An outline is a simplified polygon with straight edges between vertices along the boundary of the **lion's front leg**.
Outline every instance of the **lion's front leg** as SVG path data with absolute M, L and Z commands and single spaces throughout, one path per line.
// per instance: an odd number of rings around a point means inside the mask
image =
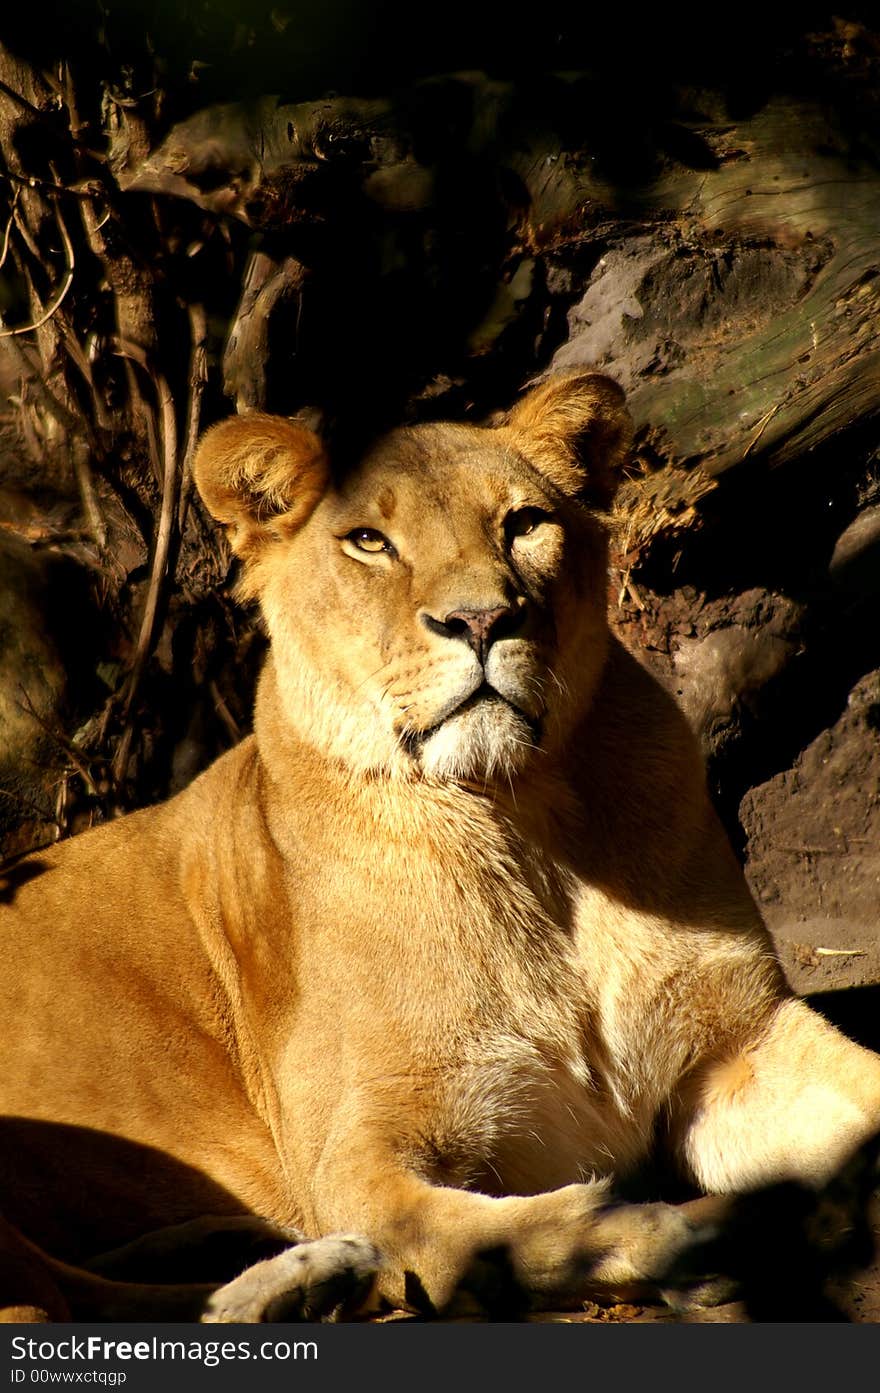
M 761 1034 L 737 1053 L 707 1065 L 693 1075 L 684 1088 L 675 1144 L 679 1159 L 690 1176 L 707 1192 L 726 1193 L 749 1191 L 789 1179 L 815 1188 L 823 1185 L 880 1126 L 880 1056 L 850 1041 L 802 1002 L 791 997 L 780 1002 Z
M 659 1294 L 668 1278 L 688 1268 L 688 1255 L 714 1236 L 714 1223 L 681 1207 L 663 1204 L 628 1205 L 611 1203 L 604 1183 L 575 1184 L 539 1195 L 494 1197 L 432 1184 L 403 1169 L 390 1156 L 370 1174 L 343 1167 L 323 1168 L 319 1221 L 322 1231 L 345 1225 L 370 1236 L 383 1256 L 376 1291 L 388 1304 L 432 1314 L 447 1314 L 476 1309 L 508 1317 L 533 1309 L 572 1308 L 591 1295 Z
M 680 1165 L 709 1195 L 702 1203 L 716 1217 L 721 1241 L 714 1247 L 715 1265 L 745 1298 L 756 1319 L 823 1319 L 828 1277 L 865 1266 L 873 1250 L 870 1201 L 877 1175 L 877 1136 L 880 1131 L 880 1057 L 847 1039 L 802 1002 L 789 997 L 779 1002 L 761 1033 L 746 1046 L 697 1070 L 684 1086 L 672 1139 Z
M 222 1323 L 315 1320 L 327 1315 L 358 1311 L 368 1303 L 382 1265 L 382 1257 L 369 1241 L 356 1235 L 332 1235 L 300 1243 L 273 1257 L 253 1265 L 210 1296 L 201 1317 L 202 1323 Z

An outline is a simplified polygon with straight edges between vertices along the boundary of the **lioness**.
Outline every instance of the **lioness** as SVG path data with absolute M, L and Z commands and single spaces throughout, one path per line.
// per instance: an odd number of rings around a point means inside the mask
M 42 852 L 8 872 L 2 899 L 2 1023 L 7 1036 L 0 1202 L 8 1224 L 5 1302 L 17 1312 L 263 1319 L 368 1285 L 393 1304 L 446 1312 L 460 1299 L 563 1306 L 593 1291 L 660 1284 L 701 1230 L 699 1217 L 672 1204 L 612 1204 L 606 1178 L 634 1172 L 660 1137 L 682 1175 L 706 1192 L 730 1193 L 789 1176 L 819 1185 L 880 1122 L 880 1058 L 847 1040 L 790 994 L 737 864 L 712 813 L 694 740 L 671 698 L 610 636 L 605 617 L 607 512 L 629 435 L 622 393 L 609 379 L 589 373 L 539 385 L 493 426 L 425 425 L 394 431 L 339 477 L 318 438 L 298 423 L 261 414 L 227 420 L 205 434 L 194 466 L 199 490 L 243 563 L 242 594 L 259 599 L 273 643 L 257 695 L 255 732 L 175 798 Z M 124 1285 L 75 1264 L 166 1225 L 238 1213 L 307 1237 L 222 1287 Z M 171 1241 L 166 1278 L 178 1277 Z

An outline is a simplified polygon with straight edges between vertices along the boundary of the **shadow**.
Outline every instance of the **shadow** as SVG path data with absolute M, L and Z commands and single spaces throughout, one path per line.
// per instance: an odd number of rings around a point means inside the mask
M 16 1117 L 0 1118 L 0 1205 L 4 1218 L 51 1256 L 79 1264 L 151 1232 L 206 1215 L 242 1215 L 250 1212 L 246 1204 L 202 1172 L 157 1149 L 88 1128 Z M 174 1269 L 170 1279 L 182 1280 Z
M 810 1322 L 853 1323 L 850 1281 L 870 1267 L 877 1257 L 877 1235 L 871 1203 L 877 1188 L 880 1135 L 874 1136 L 820 1191 L 788 1181 L 730 1200 L 716 1241 L 700 1253 L 688 1255 L 690 1261 L 701 1256 L 703 1269 L 714 1267 L 733 1283 L 750 1322 Z
M 4 1218 L 45 1252 L 117 1279 L 158 1282 L 221 1281 L 290 1245 L 287 1239 L 264 1225 L 247 1223 L 247 1206 L 204 1174 L 158 1150 L 90 1129 L 9 1117 L 0 1121 L 0 1184 Z M 696 1240 L 659 1282 L 670 1304 L 685 1319 L 706 1289 L 721 1291 L 720 1300 L 738 1299 L 751 1322 L 813 1321 L 847 1323 L 851 1320 L 848 1281 L 875 1261 L 877 1247 L 870 1205 L 877 1186 L 880 1137 L 874 1137 L 818 1192 L 795 1183 L 774 1184 L 754 1193 L 722 1199 L 703 1198 L 692 1201 L 698 1229 L 710 1220 L 709 1238 Z M 533 1302 L 517 1275 L 511 1253 L 502 1245 L 475 1252 L 448 1311 L 436 1312 L 415 1273 L 406 1273 L 406 1298 L 424 1320 L 457 1315 L 461 1297 L 468 1311 L 475 1307 L 489 1320 L 524 1320 Z M 592 1256 L 585 1253 L 580 1271 L 573 1267 L 559 1293 L 568 1297 L 558 1308 L 571 1309 L 575 1291 L 589 1292 Z
M 864 1047 L 880 1052 L 880 983 L 863 986 L 817 992 L 804 997 L 810 1006 L 849 1037 Z
M 769 468 L 761 457 L 725 472 L 721 487 L 700 505 L 701 525 L 682 548 L 680 539 L 660 539 L 652 546 L 640 578 L 664 598 L 691 587 L 705 596 L 710 607 L 756 590 L 784 597 L 801 608 L 801 616 L 791 634 L 796 652 L 780 671 L 757 689 L 741 695 L 725 729 L 713 733 L 707 769 L 716 807 L 739 856 L 744 857 L 746 839 L 740 819 L 740 804 L 747 793 L 787 769 L 818 736 L 841 718 L 855 682 L 880 665 L 880 631 L 875 621 L 877 555 L 870 551 L 862 560 L 869 574 L 828 570 L 838 538 L 860 513 L 864 483 L 860 468 L 838 469 L 840 457 L 855 462 L 872 458 L 876 445 L 874 425 L 854 422 L 842 435 L 783 467 Z
M 35 879 L 50 868 L 48 863 L 35 857 L 10 862 L 4 866 L 0 865 L 0 905 L 12 903 L 19 888 L 31 880 Z

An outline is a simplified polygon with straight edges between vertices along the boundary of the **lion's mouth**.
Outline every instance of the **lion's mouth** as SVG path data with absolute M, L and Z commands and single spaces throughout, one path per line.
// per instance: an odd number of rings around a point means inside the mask
M 539 744 L 541 729 L 539 720 L 529 714 L 515 702 L 504 696 L 484 680 L 469 696 L 443 712 L 442 717 L 430 726 L 417 730 L 406 730 L 400 733 L 401 744 L 412 756 L 417 756 L 424 744 L 450 719 L 464 715 L 479 705 L 492 704 L 505 707 L 514 712 L 527 727 L 535 745 Z

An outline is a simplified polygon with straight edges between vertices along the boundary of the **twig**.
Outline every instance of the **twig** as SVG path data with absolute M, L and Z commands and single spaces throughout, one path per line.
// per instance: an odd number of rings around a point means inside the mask
M 43 122 L 47 119 L 46 113 L 32 103 L 0 78 L 0 92 L 4 93 L 20 105 L 23 109 L 36 116 Z
M 76 94 L 69 62 L 63 59 L 59 66 L 59 94 L 62 98 L 68 114 L 68 126 L 73 142 L 79 142 L 80 134 L 84 128 L 79 116 Z
M 4 798 L 17 805 L 19 814 L 23 811 L 39 824 L 45 824 L 50 820 L 56 827 L 56 834 L 54 841 L 58 840 L 59 829 L 54 818 L 48 819 L 46 810 L 33 799 L 23 796 L 19 791 L 13 792 L 0 786 L 0 798 Z M 7 858 L 0 858 L 0 900 L 8 884 L 4 886 L 3 881 L 18 863 L 33 852 L 43 849 L 47 843 L 39 842 Z
M 800 845 L 776 844 L 776 849 L 789 854 L 809 856 L 822 855 L 839 855 L 841 849 L 839 846 L 831 847 Z
M 71 459 L 83 508 L 94 540 L 101 552 L 105 550 L 107 539 L 107 531 L 94 488 L 94 484 L 88 462 L 88 448 L 82 439 L 71 442 Z
M 56 207 L 56 217 L 64 245 L 67 269 L 66 277 L 61 289 L 54 300 L 36 320 L 26 325 L 0 330 L 0 338 L 13 337 L 34 331 L 49 321 L 57 311 L 68 293 L 73 282 L 75 269 L 75 258 L 73 246 L 65 224 Z
M 6 351 L 11 351 L 17 360 L 17 366 L 23 382 L 34 387 L 50 415 L 52 415 L 65 432 L 74 433 L 81 424 L 74 416 L 57 398 L 49 388 L 40 374 L 17 343 L 12 339 Z M 2 316 L 0 316 L 0 327 L 2 327 Z
M 106 403 L 95 382 L 88 358 L 80 343 L 66 313 L 62 312 L 58 316 L 58 324 L 71 362 L 79 371 L 89 391 L 91 397 L 95 421 L 100 428 L 108 432 L 112 430 L 112 423 L 108 413 Z M 91 442 L 96 443 L 91 429 L 87 430 Z
M 12 228 L 15 222 L 16 212 L 16 207 L 21 191 L 20 187 L 17 187 L 13 195 L 10 214 L 5 230 L 3 242 L 2 253 L 0 253 L 0 270 L 4 265 L 8 255 Z
M 867 956 L 867 950 L 859 949 L 845 949 L 822 947 L 816 947 L 815 951 L 817 955 L 825 957 L 858 957 Z
M 241 739 L 241 729 L 221 694 L 215 680 L 211 680 L 209 684 L 209 691 L 215 711 L 233 742 L 236 745 Z
M 44 453 L 43 434 L 40 428 L 40 422 L 35 404 L 29 399 L 27 390 L 30 381 L 23 376 L 20 377 L 21 391 L 17 394 L 10 394 L 9 401 L 16 409 L 15 421 L 27 451 L 35 463 L 44 463 Z M 7 345 L 7 354 L 13 346 L 16 350 L 17 345 Z M 17 350 L 20 358 L 20 350 Z
M 207 379 L 206 337 L 207 333 L 205 308 L 199 304 L 193 304 L 188 307 L 192 345 L 189 381 L 189 396 L 184 449 L 181 467 L 180 500 L 178 515 L 178 529 L 182 534 L 185 523 L 193 488 L 192 463 L 198 437 L 201 413 L 201 401 Z
M 633 602 L 640 611 L 645 611 L 647 607 L 641 594 L 639 589 L 631 576 L 629 568 L 623 577 L 622 588 L 630 597 Z
M 125 352 L 118 347 L 123 341 L 116 338 L 114 351 L 124 357 L 126 378 L 129 390 L 131 421 L 142 421 L 147 451 L 154 477 L 164 497 L 163 480 L 166 470 L 163 454 L 163 448 L 158 436 L 156 424 L 156 414 L 141 390 L 139 382 L 139 374 L 135 369 L 135 364 L 139 365 L 156 387 L 157 375 L 150 369 L 145 350 L 141 346 L 125 340 Z M 117 303 L 117 318 L 119 318 L 119 307 Z
M 743 453 L 742 458 L 745 459 L 753 450 L 763 435 L 770 422 L 780 409 L 784 403 L 779 401 L 770 409 L 760 421 L 756 432 L 751 439 Z
M 117 91 L 108 86 L 106 90 L 107 97 L 117 106 L 124 110 L 136 110 L 142 100 L 146 97 L 154 95 L 158 89 L 154 87 L 141 93 L 136 97 L 125 97 Z
M 23 175 L 8 169 L 0 173 L 0 178 L 4 178 L 22 188 L 26 188 L 55 195 L 66 195 L 80 199 L 93 200 L 97 194 L 104 192 L 99 181 L 84 180 L 82 185 L 62 183 L 56 179 L 55 181 L 43 179 L 33 175 Z
M 56 831 L 55 842 L 61 840 L 65 831 L 69 830 L 67 814 L 69 787 L 69 776 L 65 775 L 59 782 L 55 802 L 54 819 Z
M 89 418 L 85 416 L 80 423 L 58 400 L 47 386 L 40 371 L 28 361 L 24 351 L 13 341 L 7 348 L 15 352 L 23 380 L 36 385 L 44 404 L 69 437 L 84 431 L 92 451 L 98 452 L 98 443 Z M 89 365 L 65 313 L 60 311 L 60 298 L 54 311 L 71 360 L 79 369 L 91 391 L 95 418 L 102 429 L 109 429 L 109 422 L 103 401 L 97 391 Z M 40 265 L 39 249 L 14 212 L 20 190 L 16 190 L 13 206 L 15 224 L 28 249 Z M 71 247 L 71 239 L 58 203 L 54 201 L 54 210 L 61 237 L 67 247 Z M 21 266 L 22 273 L 28 282 L 31 295 L 39 306 L 40 301 L 29 273 Z M 0 333 L 0 337 L 11 337 L 23 333 L 25 329 L 12 329 Z M 32 327 L 39 327 L 54 312 L 50 310 Z M 3 330 L 3 322 L 0 316 L 0 330 Z
M 126 725 L 114 758 L 112 769 L 114 780 L 119 784 L 127 767 L 134 731 L 131 713 L 143 676 L 152 645 L 162 586 L 165 579 L 176 510 L 177 454 L 177 433 L 173 398 L 164 376 L 150 365 L 146 353 L 139 345 L 116 340 L 116 352 L 139 366 L 153 381 L 160 410 L 160 433 L 164 467 L 162 479 L 162 500 L 147 595 L 135 655 L 122 712 Z
M 35 721 L 54 744 L 62 751 L 83 780 L 89 793 L 96 795 L 97 791 L 88 763 L 76 747 L 65 734 L 46 720 L 36 708 L 26 688 L 19 683 L 21 699 L 18 703 L 20 709 L 24 711 Z
M 27 250 L 39 267 L 44 268 L 44 261 L 39 248 L 30 229 L 25 221 L 22 221 L 21 210 L 15 210 L 15 225 Z

